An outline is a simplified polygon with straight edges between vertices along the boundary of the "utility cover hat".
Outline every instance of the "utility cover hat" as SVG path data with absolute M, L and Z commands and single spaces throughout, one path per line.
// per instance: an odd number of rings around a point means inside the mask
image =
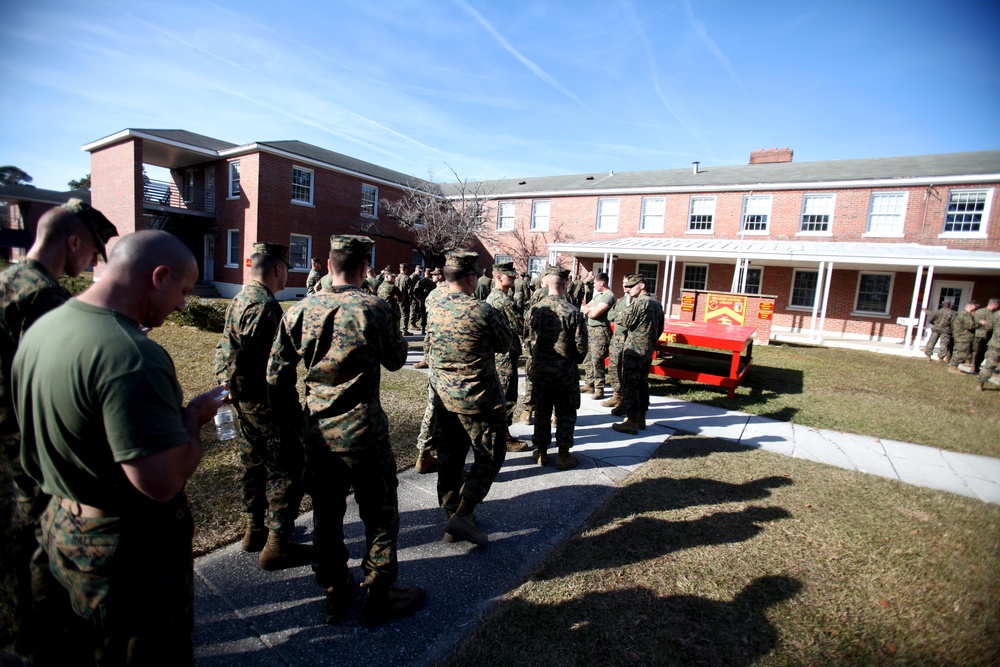
M 115 226 L 97 209 L 80 199 L 72 198 L 60 207 L 75 215 L 93 235 L 98 251 L 103 259 L 107 263 L 106 244 L 109 239 L 119 235 Z

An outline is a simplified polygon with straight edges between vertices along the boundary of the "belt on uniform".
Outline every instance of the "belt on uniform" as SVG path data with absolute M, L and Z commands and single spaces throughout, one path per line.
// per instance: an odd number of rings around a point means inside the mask
M 75 516 L 90 519 L 104 518 L 109 516 L 106 512 L 98 508 L 65 498 L 58 498 L 60 506 Z

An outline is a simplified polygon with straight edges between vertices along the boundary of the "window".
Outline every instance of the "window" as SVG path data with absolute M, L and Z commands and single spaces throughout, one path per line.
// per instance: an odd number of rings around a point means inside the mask
M 682 288 L 686 290 L 699 290 L 703 291 L 707 289 L 707 277 L 708 265 L 699 265 L 685 264 Z
M 377 186 L 362 184 L 361 214 L 366 217 L 372 217 L 374 218 L 378 216 L 378 190 Z
M 499 264 L 503 263 L 512 262 L 513 260 L 512 256 L 508 254 L 496 254 L 494 260 L 494 264 Z
M 889 310 L 889 304 L 892 284 L 893 274 L 860 273 L 859 277 L 857 298 L 854 312 L 878 315 L 887 315 Z
M 661 197 L 644 197 L 642 201 L 642 210 L 640 222 L 639 231 L 649 232 L 662 233 L 664 228 L 665 198 Z
M 761 294 L 762 276 L 763 268 L 749 268 L 746 272 L 746 281 L 742 293 L 751 294 Z M 743 283 L 743 271 L 741 268 L 739 278 L 740 282 Z
M 695 232 L 712 232 L 713 228 L 716 203 L 716 198 L 714 197 L 691 197 L 689 214 L 688 231 Z
M 550 201 L 533 201 L 532 206 L 531 231 L 539 231 L 544 232 L 549 230 L 550 206 Z
M 289 246 L 289 262 L 292 270 L 298 270 L 307 271 L 311 269 L 311 237 L 305 235 L 291 234 Z
M 240 237 L 240 230 L 228 230 L 227 237 L 227 267 L 239 267 L 242 255 L 242 251 Z
M 871 199 L 866 233 L 875 236 L 903 236 L 903 227 L 907 198 L 907 193 L 873 193 Z
M 800 233 L 827 233 L 831 231 L 831 223 L 834 207 L 834 194 L 808 194 L 803 197 L 803 206 L 800 227 Z
M 742 231 L 752 233 L 768 233 L 769 229 L 769 218 L 771 213 L 772 203 L 772 195 L 745 195 L 743 205 L 743 222 Z
M 613 232 L 617 231 L 619 208 L 619 199 L 616 198 L 612 199 L 599 199 L 598 208 L 597 231 Z
M 984 220 L 988 220 L 988 213 L 990 194 L 990 190 L 977 190 L 973 191 L 951 191 L 949 198 L 943 231 L 945 233 L 981 235 L 985 233 Z
M 528 261 L 528 272 L 532 278 L 539 276 L 546 270 L 546 257 L 540 256 L 531 256 Z
M 293 167 L 292 180 L 292 202 L 297 202 L 311 205 L 313 202 L 313 171 L 306 169 L 297 167 Z
M 789 308 L 812 308 L 815 302 L 819 275 L 818 271 L 802 270 L 795 269 L 793 278 L 792 290 L 789 303 Z
M 240 182 L 240 163 L 238 160 L 229 163 L 229 181 L 228 198 L 239 198 L 241 193 Z
M 514 211 L 515 209 L 514 202 L 500 202 L 498 208 L 497 225 L 497 229 L 502 231 L 514 229 Z
M 424 260 L 422 252 L 414 248 L 411 252 L 411 272 L 413 267 L 420 266 L 424 266 Z
M 657 280 L 658 274 L 658 268 L 659 264 L 656 262 L 650 263 L 638 262 L 636 272 L 641 275 L 646 285 L 646 291 L 652 295 L 656 295 Z

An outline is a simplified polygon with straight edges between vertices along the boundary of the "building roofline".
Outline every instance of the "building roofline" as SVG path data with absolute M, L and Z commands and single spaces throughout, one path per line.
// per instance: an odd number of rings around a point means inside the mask
M 164 144 L 210 157 L 217 157 L 220 152 L 191 144 L 169 139 L 139 130 L 127 129 L 82 146 L 80 150 L 91 152 L 119 143 L 130 138 L 137 138 Z

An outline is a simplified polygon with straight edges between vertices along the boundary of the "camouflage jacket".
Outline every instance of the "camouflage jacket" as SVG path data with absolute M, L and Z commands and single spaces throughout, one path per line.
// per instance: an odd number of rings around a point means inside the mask
M 582 305 L 585 291 L 585 286 L 583 281 L 575 280 L 570 282 L 566 291 L 566 300 L 575 307 L 578 308 Z
M 402 293 L 396 285 L 385 280 L 378 289 L 377 296 L 387 302 L 397 319 L 401 317 L 400 302 L 403 298 Z
M 265 379 L 270 352 L 282 315 L 281 308 L 271 291 L 260 282 L 254 281 L 244 286 L 228 306 L 223 334 L 215 349 L 215 376 L 218 381 L 228 383 L 230 392 L 234 399 L 242 402 L 267 405 L 267 389 Z
M 1000 311 L 993 311 L 993 324 L 991 337 L 988 344 L 988 348 L 1000 348 Z
M 530 298 L 530 287 L 528 281 L 520 277 L 515 279 L 514 286 L 514 293 L 513 298 L 516 304 L 523 309 L 527 305 Z
M 368 277 L 364 279 L 364 283 L 363 287 L 368 290 L 370 294 L 377 295 L 381 282 L 377 277 Z
M 931 312 L 928 316 L 926 322 L 931 325 L 934 331 L 939 333 L 950 332 L 951 330 L 952 321 L 957 313 L 952 309 L 943 307 L 939 309 Z
M 523 313 L 508 294 L 498 287 L 494 287 L 486 301 L 498 311 L 507 323 L 512 332 L 512 342 L 509 352 L 515 360 L 521 355 L 521 334 L 524 330 L 524 318 Z
M 423 302 L 431 292 L 436 288 L 437 284 L 431 279 L 426 277 L 421 277 L 416 283 L 413 288 L 413 298 Z
M 625 310 L 616 316 L 616 327 L 622 327 L 625 331 L 626 338 L 623 349 L 626 353 L 630 351 L 637 356 L 645 358 L 651 357 L 654 351 L 658 340 L 664 329 L 664 311 L 659 302 L 647 293 L 640 293 Z
M 481 276 L 477 282 L 477 286 L 474 293 L 475 298 L 484 301 L 487 299 L 493 288 L 493 280 L 485 276 Z
M 576 384 L 579 380 L 579 365 L 588 353 L 588 334 L 584 315 L 562 296 L 549 295 L 532 307 L 528 314 L 528 329 L 532 352 L 531 381 L 537 383 Z
M 0 306 L 4 315 L 0 324 L 0 434 L 18 433 L 18 427 L 12 411 L 13 407 L 11 391 L 11 366 L 22 335 L 36 321 L 43 315 L 69 300 L 72 296 L 41 263 L 33 259 L 25 259 L 0 273 Z
M 972 339 L 977 325 L 973 318 L 973 314 L 965 310 L 958 313 L 952 321 L 952 330 L 953 338 L 957 341 L 964 341 Z
M 407 345 L 388 304 L 354 285 L 339 285 L 293 305 L 283 316 L 273 344 L 267 369 L 268 394 L 271 407 L 282 417 L 282 426 L 301 424 L 301 409 L 296 383 L 296 369 L 300 360 L 304 363 L 306 422 L 309 435 L 321 437 L 333 452 L 365 449 L 388 438 L 388 421 L 380 402 L 381 366 L 393 372 L 402 367 L 406 358 Z
M 448 292 L 447 283 L 443 281 L 439 283 L 436 283 L 434 288 L 427 294 L 424 300 L 426 309 L 428 313 Z
M 316 269 L 311 269 L 308 275 L 306 282 L 306 293 L 311 294 L 316 290 L 316 286 L 319 282 L 321 278 L 321 274 Z
M 505 408 L 504 396 L 497 376 L 494 355 L 510 350 L 513 334 L 501 314 L 490 305 L 462 292 L 455 292 L 446 289 L 432 308 L 428 303 L 425 355 L 430 368 L 430 383 L 446 409 L 458 414 L 484 414 L 503 415 Z
M 401 293 L 401 297 L 400 300 L 405 303 L 411 300 L 413 281 L 410 276 L 404 273 L 400 273 L 396 279 L 395 285 Z
M 993 327 L 993 312 L 986 307 L 982 307 L 971 314 L 976 327 L 974 332 L 975 338 L 985 338 L 989 336 Z M 984 320 L 987 324 L 981 324 Z

